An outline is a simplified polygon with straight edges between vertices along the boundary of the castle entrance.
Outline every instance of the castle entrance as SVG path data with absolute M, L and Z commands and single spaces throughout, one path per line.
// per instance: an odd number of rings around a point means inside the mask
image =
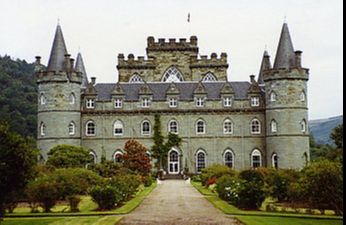
M 179 174 L 180 169 L 179 158 L 179 154 L 177 150 L 173 149 L 172 148 L 169 152 L 168 157 L 168 173 L 171 174 Z

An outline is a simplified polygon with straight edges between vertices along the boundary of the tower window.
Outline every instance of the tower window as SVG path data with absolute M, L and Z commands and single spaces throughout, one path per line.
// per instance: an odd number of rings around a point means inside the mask
M 300 123 L 301 131 L 301 132 L 305 133 L 306 131 L 306 122 L 304 118 Z
M 272 120 L 271 123 L 271 131 L 272 133 L 276 133 L 277 131 L 277 122 L 274 120 Z
M 162 80 L 164 82 L 179 82 L 184 81 L 182 74 L 174 67 L 170 67 L 165 73 Z
M 75 126 L 74 122 L 70 122 L 68 128 L 69 135 L 75 135 Z
M 178 102 L 177 98 L 169 98 L 168 102 L 169 100 L 169 107 L 173 108 L 177 107 Z
M 202 120 L 198 120 L 196 124 L 196 133 L 199 134 L 205 134 L 205 122 Z
M 144 82 L 142 78 L 137 74 L 136 74 L 132 75 L 132 76 L 129 81 L 129 83 L 143 83 Z
M 46 103 L 46 98 L 44 94 L 41 94 L 40 97 L 40 103 L 41 105 L 45 105 Z
M 46 125 L 42 122 L 41 121 L 40 128 L 40 134 L 41 136 L 45 136 L 46 132 Z
M 115 121 L 114 126 L 114 135 L 123 135 L 123 124 L 120 120 L 116 120 L 118 121 Z
M 275 152 L 272 156 L 272 167 L 274 168 L 278 168 L 278 157 L 276 153 Z
M 260 134 L 261 132 L 261 128 L 260 121 L 257 119 L 253 119 L 251 122 L 251 133 L 254 134 Z
M 142 130 L 142 135 L 150 135 L 151 131 L 151 129 L 149 121 L 146 121 L 142 122 L 141 132 Z
M 75 100 L 76 100 L 74 93 L 71 93 L 69 96 L 69 102 L 71 105 L 75 104 Z
M 226 107 L 231 107 L 232 105 L 232 98 L 230 97 L 227 97 L 223 98 L 223 106 Z
M 255 149 L 255 151 L 254 149 L 251 155 L 251 164 L 252 168 L 254 168 L 261 167 L 262 165 L 262 159 L 261 152 L 259 150 Z
M 217 81 L 217 79 L 214 75 L 213 73 L 209 72 L 203 77 L 202 82 L 213 82 Z
M 271 102 L 275 102 L 277 100 L 277 96 L 275 92 L 271 92 L 270 96 L 270 100 Z
M 178 132 L 178 125 L 177 121 L 173 120 L 169 122 L 169 124 L 168 128 L 169 128 L 168 130 L 169 132 L 177 134 Z
M 114 99 L 114 108 L 122 108 L 122 99 L 118 98 L 116 99 Z
M 303 90 L 300 95 L 300 101 L 305 102 L 306 98 L 306 96 Z
M 232 134 L 233 132 L 233 125 L 231 120 L 230 119 L 226 119 L 224 122 L 223 127 L 223 133 L 226 134 Z
M 86 99 L 86 107 L 87 109 L 91 109 L 95 108 L 95 99 Z
M 94 122 L 92 121 L 88 121 L 86 124 L 86 136 L 95 136 L 96 134 L 96 126 Z
M 258 97 L 251 97 L 251 106 L 254 107 L 258 107 L 260 104 L 260 98 Z
M 197 97 L 196 100 L 196 106 L 199 107 L 203 107 L 204 105 L 204 98 L 202 97 Z

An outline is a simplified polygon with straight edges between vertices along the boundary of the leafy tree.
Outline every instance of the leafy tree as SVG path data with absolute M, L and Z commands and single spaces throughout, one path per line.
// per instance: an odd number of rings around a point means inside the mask
M 131 170 L 132 171 L 138 173 L 142 175 L 148 175 L 150 172 L 151 168 L 150 159 L 147 155 L 147 148 L 136 140 L 131 139 L 126 142 L 124 147 L 124 151 L 126 152 L 123 157 L 124 161 L 124 166 Z
M 333 129 L 330 135 L 330 137 L 334 142 L 337 147 L 337 148 L 341 148 L 342 150 L 343 146 L 343 124 L 341 124 L 339 125 Z
M 49 157 L 47 161 L 47 165 L 49 165 L 53 166 L 57 168 L 81 167 L 85 167 L 85 166 L 90 160 L 90 156 L 88 150 L 78 146 L 66 145 L 58 145 L 54 147 L 47 153 Z
M 15 132 L 10 131 L 9 125 L 0 122 L 0 219 L 4 212 L 4 204 L 11 202 L 14 197 L 19 193 L 23 191 L 27 183 L 33 178 L 35 174 L 34 170 L 34 166 L 37 160 L 37 150 L 33 148 L 32 140 L 23 138 Z
M 106 178 L 110 178 L 119 175 L 125 174 L 129 171 L 128 170 L 127 168 L 123 166 L 123 163 L 114 163 L 114 162 L 110 160 L 106 160 L 100 163 L 88 166 L 88 170 L 89 169 L 95 172 L 101 176 Z

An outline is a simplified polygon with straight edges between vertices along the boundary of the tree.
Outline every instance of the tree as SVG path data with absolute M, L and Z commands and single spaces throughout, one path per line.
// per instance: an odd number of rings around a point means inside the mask
M 341 148 L 342 150 L 343 146 L 343 124 L 341 124 L 339 125 L 333 129 L 330 135 L 330 137 L 334 142 L 337 147 L 337 148 Z
M 150 159 L 147 154 L 147 148 L 136 140 L 130 139 L 132 140 L 128 140 L 125 144 L 124 151 L 126 152 L 123 157 L 124 159 L 124 166 L 131 170 L 132 171 L 140 174 L 145 176 L 149 174 L 151 169 Z
M 88 150 L 85 149 L 81 147 L 69 145 L 58 145 L 54 147 L 48 152 L 49 159 L 48 157 L 47 165 L 49 165 L 53 166 L 57 168 L 81 167 L 85 167 L 85 166 L 90 160 L 90 156 Z
M 26 185 L 35 175 L 34 170 L 34 165 L 36 164 L 37 160 L 38 151 L 33 148 L 32 140 L 23 138 L 16 133 L 10 131 L 9 125 L 0 122 L 0 219 L 3 215 L 4 211 L 4 205 L 6 202 L 10 202 L 15 195 L 23 191 Z

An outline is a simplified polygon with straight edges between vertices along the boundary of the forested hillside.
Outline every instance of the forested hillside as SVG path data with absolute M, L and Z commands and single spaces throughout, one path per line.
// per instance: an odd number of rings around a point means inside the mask
M 13 131 L 15 131 L 24 136 L 31 136 L 36 137 L 36 131 L 37 95 L 37 89 L 34 74 L 34 63 L 30 64 L 23 60 L 14 60 L 9 56 L 0 56 L 0 120 L 7 121 Z
M 332 139 L 331 141 L 330 135 L 332 130 L 337 126 L 343 123 L 343 115 L 340 116 L 332 117 L 326 119 L 322 119 L 314 120 L 309 121 L 309 126 L 310 132 L 314 137 L 317 144 L 325 144 L 334 145 L 334 143 Z

